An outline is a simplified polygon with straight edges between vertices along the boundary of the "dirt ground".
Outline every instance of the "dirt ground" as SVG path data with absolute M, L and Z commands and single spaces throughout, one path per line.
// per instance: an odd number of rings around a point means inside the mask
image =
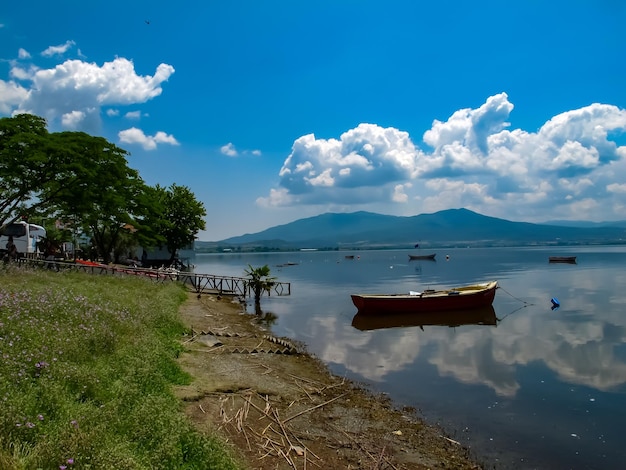
M 397 410 L 383 396 L 375 396 L 353 383 L 332 375 L 320 361 L 306 353 L 305 347 L 284 338 L 276 338 L 255 321 L 256 316 L 245 313 L 241 304 L 228 297 L 220 298 L 210 295 L 191 294 L 181 309 L 182 320 L 192 329 L 192 335 L 185 339 L 186 352 L 180 358 L 182 365 L 195 379 L 190 385 L 178 388 L 178 394 L 186 404 L 186 413 L 201 431 L 219 434 L 230 445 L 248 469 L 476 469 L 480 467 L 459 443 L 445 436 L 442 431 L 421 421 L 411 409 Z

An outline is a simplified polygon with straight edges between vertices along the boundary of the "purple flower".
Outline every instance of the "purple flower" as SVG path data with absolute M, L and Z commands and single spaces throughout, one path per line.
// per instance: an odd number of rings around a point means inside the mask
M 40 414 L 37 416 L 38 420 L 42 421 L 44 420 L 44 416 L 41 414 Z
M 59 468 L 61 470 L 66 470 L 67 468 L 67 466 L 65 465 L 60 465 Z
M 70 423 L 73 427 L 77 429 L 78 427 L 78 422 L 76 420 L 72 420 Z
M 67 463 L 68 465 L 72 465 L 74 464 L 74 460 L 73 458 L 69 458 L 68 460 L 67 458 Z
M 31 422 L 27 422 L 26 425 L 26 427 L 31 428 L 35 427 L 35 424 Z

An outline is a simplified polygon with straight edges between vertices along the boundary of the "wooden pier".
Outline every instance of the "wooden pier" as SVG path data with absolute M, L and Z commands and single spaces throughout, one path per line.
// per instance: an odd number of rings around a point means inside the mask
M 237 296 L 245 299 L 252 293 L 246 278 L 194 273 L 163 269 L 150 269 L 98 264 L 83 264 L 70 261 L 52 261 L 37 259 L 23 258 L 16 262 L 21 265 L 27 264 L 58 271 L 65 270 L 71 270 L 93 274 L 110 275 L 132 275 L 146 277 L 156 282 L 178 281 L 191 291 L 198 293 Z M 291 292 L 291 283 L 275 281 L 269 295 L 288 296 Z
M 178 280 L 195 292 L 200 293 L 213 293 L 221 295 L 233 295 L 245 298 L 249 295 L 251 291 L 246 278 L 190 273 L 182 272 L 178 274 Z M 274 282 L 271 292 L 279 296 L 285 296 L 290 295 L 290 283 L 278 282 Z

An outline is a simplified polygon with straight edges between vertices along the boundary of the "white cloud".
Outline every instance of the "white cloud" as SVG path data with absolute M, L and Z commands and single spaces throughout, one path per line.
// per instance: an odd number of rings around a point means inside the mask
M 404 203 L 408 202 L 408 196 L 405 192 L 405 189 L 412 187 L 411 183 L 407 183 L 405 184 L 399 184 L 395 186 L 393 191 L 392 200 L 399 203 Z
M 383 128 L 373 124 L 362 124 L 344 133 L 337 139 L 318 139 L 311 134 L 297 138 L 279 173 L 279 185 L 268 198 L 260 198 L 266 205 L 330 205 L 334 204 L 371 205 L 387 200 L 410 207 L 406 202 L 411 201 L 412 214 L 456 207 L 466 207 L 488 215 L 523 220 L 543 221 L 554 217 L 555 211 L 563 217 L 593 220 L 614 220 L 626 217 L 626 200 L 622 189 L 626 172 L 626 146 L 620 146 L 610 137 L 626 130 L 626 110 L 607 104 L 593 104 L 552 117 L 536 132 L 510 128 L 509 116 L 514 107 L 504 92 L 488 98 L 478 109 L 462 109 L 455 112 L 446 121 L 434 120 L 432 127 L 423 134 L 423 141 L 431 150 L 422 150 L 414 144 L 408 133 L 394 128 Z
M 280 189 L 271 189 L 268 197 L 266 198 L 261 197 L 257 198 L 256 203 L 259 207 L 267 208 L 274 207 L 279 207 L 288 206 L 297 201 L 293 196 L 289 194 L 287 190 L 282 188 Z
M 230 142 L 220 147 L 220 152 L 224 155 L 231 157 L 238 157 L 242 155 L 246 155 L 261 156 L 262 152 L 258 149 L 252 150 L 245 150 L 239 151 L 236 147 L 232 142 Z
M 160 131 L 153 136 L 145 135 L 142 130 L 134 127 L 121 131 L 120 131 L 118 135 L 121 143 L 132 144 L 139 144 L 146 150 L 155 150 L 159 144 L 179 145 L 178 141 L 172 136 Z
M 12 80 L 7 82 L 0 80 L 0 113 L 5 114 L 10 114 L 13 109 L 27 98 L 28 91 Z
M 81 111 L 73 111 L 62 116 L 62 123 L 65 128 L 71 129 L 75 129 L 79 128 L 81 123 L 86 119 L 86 113 Z
M 136 120 L 140 119 L 141 115 L 141 112 L 139 111 L 133 111 L 131 112 L 127 112 L 124 117 L 131 120 Z
M 51 57 L 55 55 L 62 55 L 66 52 L 73 46 L 75 45 L 75 41 L 69 40 L 64 43 L 64 44 L 56 46 L 50 46 L 40 54 L 45 57 Z
M 412 179 L 420 172 L 419 163 L 420 151 L 414 146 L 406 132 L 391 128 L 384 128 L 371 124 L 361 124 L 357 127 L 345 133 L 338 139 L 317 139 L 311 134 L 301 137 L 294 142 L 291 153 L 280 170 L 280 185 L 291 194 L 298 195 L 301 200 L 310 202 L 315 199 L 327 197 L 317 191 L 325 191 L 328 197 L 358 190 L 370 186 L 388 186 L 388 191 L 392 192 L 396 182 Z M 355 195 L 359 200 L 362 196 Z
M 27 59 L 31 58 L 31 54 L 29 52 L 22 48 L 19 48 L 18 53 L 18 58 L 21 59 Z
M 119 116 L 120 113 L 118 109 L 108 108 L 106 111 L 107 116 L 112 117 Z
M 626 194 L 626 184 L 623 184 L 614 183 L 607 185 L 607 191 L 611 192 L 612 193 Z
M 9 92 L 0 94 L 0 110 L 3 114 L 26 112 L 45 117 L 51 125 L 58 120 L 63 123 L 77 123 L 72 119 L 68 120 L 67 116 L 81 114 L 89 115 L 89 119 L 83 119 L 79 130 L 95 132 L 100 128 L 100 109 L 104 106 L 124 106 L 143 103 L 162 94 L 162 85 L 174 72 L 174 68 L 166 64 L 160 64 L 153 75 L 139 75 L 135 72 L 133 61 L 120 57 L 100 65 L 75 59 L 68 59 L 52 68 L 41 69 L 33 65 L 26 66 L 12 63 L 10 73 L 15 82 L 0 81 L 0 90 Z M 54 56 L 67 52 L 74 44 L 71 40 L 62 45 L 49 48 L 43 53 L 47 56 Z M 27 58 L 28 52 L 20 50 L 20 58 Z
M 10 76 L 15 79 L 19 81 L 23 81 L 30 80 L 34 74 L 37 70 L 37 68 L 33 66 L 26 68 L 20 67 L 16 65 L 13 65 L 10 71 Z
M 233 157 L 239 156 L 238 155 L 238 153 L 233 143 L 228 143 L 220 148 L 221 153 L 228 156 Z

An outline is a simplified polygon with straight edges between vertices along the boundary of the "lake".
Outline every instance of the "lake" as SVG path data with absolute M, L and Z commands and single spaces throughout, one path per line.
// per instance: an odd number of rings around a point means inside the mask
M 272 275 L 291 284 L 291 296 L 262 298 L 262 309 L 278 316 L 272 327 L 274 334 L 305 342 L 309 352 L 322 359 L 335 374 L 366 384 L 372 391 L 386 393 L 397 405 L 414 407 L 426 420 L 441 425 L 451 437 L 469 448 L 482 462 L 500 469 L 532 468 L 543 469 L 565 468 L 590 469 L 622 468 L 626 455 L 622 430 L 626 415 L 626 246 L 595 246 L 587 247 L 479 248 L 436 249 L 437 261 L 409 261 L 408 254 L 418 250 L 307 252 L 243 254 L 198 254 L 193 261 L 197 273 L 242 277 L 247 266 L 270 266 Z M 496 325 L 418 326 L 361 330 L 352 325 L 356 312 L 350 298 L 351 293 L 398 293 L 429 288 L 448 287 L 496 279 L 500 284 L 493 305 L 497 319 Z M 549 264 L 549 256 L 577 256 L 577 264 Z M 553 310 L 552 298 L 558 299 L 560 306 Z

